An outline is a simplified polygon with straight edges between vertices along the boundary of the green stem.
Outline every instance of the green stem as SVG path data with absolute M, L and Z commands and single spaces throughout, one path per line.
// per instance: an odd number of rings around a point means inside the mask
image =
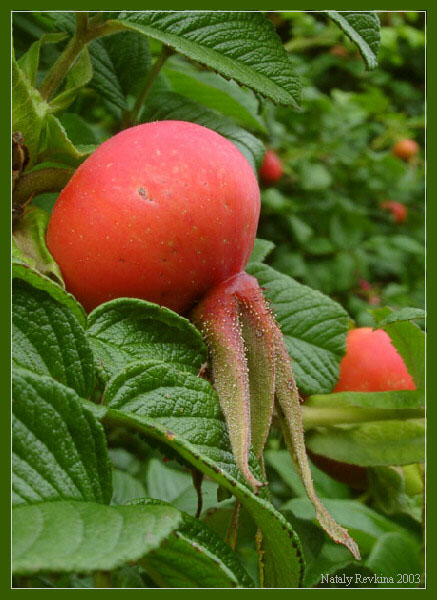
M 348 408 L 328 408 L 310 407 L 303 405 L 303 422 L 305 431 L 316 427 L 331 426 L 342 424 L 348 424 L 387 420 L 401 420 L 424 417 L 424 409 L 381 409 L 352 407 Z
M 166 61 L 174 52 L 172 49 L 167 46 L 163 46 L 161 53 L 148 74 L 143 87 L 137 98 L 134 106 L 131 111 L 125 113 L 123 121 L 123 129 L 136 124 L 143 106 L 146 98 L 159 72 Z
M 40 93 L 43 98 L 48 101 L 57 89 L 67 74 L 70 68 L 84 47 L 85 41 L 75 35 L 69 42 L 64 50 L 51 68 L 42 82 L 39 88 Z
M 80 38 L 85 36 L 88 30 L 88 23 L 89 13 L 87 12 L 77 12 L 75 13 L 76 19 L 76 36 Z
M 64 50 L 52 66 L 39 87 L 40 94 L 48 102 L 62 82 L 82 50 L 87 43 L 98 37 L 115 33 L 124 29 L 124 26 L 115 22 L 99 23 L 95 24 L 95 20 L 91 28 L 88 19 L 88 13 L 77 12 L 76 15 L 76 31 Z

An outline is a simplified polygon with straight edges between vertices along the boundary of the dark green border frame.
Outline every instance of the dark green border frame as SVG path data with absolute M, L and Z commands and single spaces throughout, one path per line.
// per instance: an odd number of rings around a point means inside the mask
M 1 312 L 4 321 L 0 346 L 3 389 L 3 416 L 0 420 L 2 431 L 0 435 L 0 452 L 2 468 L 3 492 L 0 497 L 2 508 L 2 553 L 0 583 L 0 590 L 16 594 L 25 591 L 10 589 L 10 545 L 8 532 L 10 523 L 10 365 L 10 314 L 11 310 L 10 287 L 10 206 L 4 197 L 2 202 L 4 214 L 0 220 L 0 244 L 2 260 L 2 279 L 4 283 L 0 292 Z M 64 8 L 61 2 L 42 2 L 37 6 L 25 2 L 20 5 L 3 3 L 0 10 L 2 73 L 4 81 L 1 99 L 4 111 L 8 116 L 3 122 L 10 120 L 3 136 L 1 165 L 5 190 L 3 196 L 10 195 L 10 127 L 11 101 L 7 83 L 10 79 L 11 33 L 11 10 L 90 10 L 90 5 L 77 1 Z M 310 9 L 306 3 L 277 2 L 275 7 L 264 1 L 241 2 L 223 1 L 215 3 L 192 1 L 183 5 L 173 1 L 148 3 L 142 2 L 131 2 L 128 7 L 120 6 L 122 2 L 106 2 L 103 7 L 91 6 L 95 10 L 232 10 L 263 10 L 302 11 Z M 429 395 L 427 417 L 430 424 L 427 440 L 427 485 L 428 507 L 432 507 L 427 512 L 427 587 L 425 591 L 434 590 L 437 527 L 435 514 L 433 510 L 433 499 L 437 496 L 434 459 L 437 437 L 432 435 L 433 420 L 436 413 L 436 401 Z M 427 162 L 432 165 L 432 158 L 435 153 L 436 126 L 436 81 L 432 74 L 435 70 L 437 27 L 433 17 L 437 14 L 437 6 L 434 10 L 423 7 L 416 7 L 427 13 L 427 118 Z M 427 175 L 427 306 L 434 308 L 436 282 L 433 276 L 437 245 L 437 235 L 433 235 L 437 221 L 436 169 L 430 169 Z M 433 358 L 437 356 L 435 339 L 427 338 L 427 364 L 428 382 L 431 381 L 434 363 Z M 337 0 L 331 8 L 338 10 L 351 10 L 351 3 Z M 399 10 L 399 2 L 386 2 L 382 11 Z M 326 3 L 311 2 L 311 10 L 323 10 L 327 8 Z M 181 591 L 157 590 L 159 594 L 180 594 Z M 433 329 L 433 310 L 426 324 Z M 366 9 L 360 5 L 359 10 L 375 10 L 375 5 Z M 336 590 L 323 590 L 325 592 L 336 593 Z M 405 590 L 395 590 L 397 595 Z M 214 593 L 224 593 L 218 590 Z

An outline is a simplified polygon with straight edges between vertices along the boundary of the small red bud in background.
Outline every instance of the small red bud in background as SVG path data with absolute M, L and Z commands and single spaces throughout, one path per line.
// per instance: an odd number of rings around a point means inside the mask
M 283 170 L 282 163 L 276 153 L 272 150 L 268 149 L 265 154 L 263 162 L 259 171 L 259 177 L 262 184 L 266 187 L 272 186 L 281 178 L 283 174 Z
M 407 207 L 405 205 L 395 201 L 386 200 L 388 201 L 383 201 L 380 205 L 381 209 L 385 210 L 391 213 L 394 219 L 397 224 L 401 224 L 407 219 L 408 211 Z
M 420 148 L 418 143 L 414 140 L 410 139 L 404 139 L 395 143 L 392 149 L 394 155 L 402 160 L 408 161 L 409 160 L 418 154 Z

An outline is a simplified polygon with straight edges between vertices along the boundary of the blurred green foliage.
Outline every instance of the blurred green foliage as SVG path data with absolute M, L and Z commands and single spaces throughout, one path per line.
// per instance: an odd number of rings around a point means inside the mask
M 264 109 L 270 135 L 269 144 L 283 160 L 285 175 L 275 189 L 265 190 L 262 195 L 262 215 L 258 236 L 274 241 L 276 248 L 268 260 L 274 267 L 339 300 L 359 325 L 373 324 L 368 307 L 388 304 L 395 308 L 424 305 L 424 226 L 425 204 L 424 173 L 424 13 L 380 13 L 382 28 L 379 68 L 372 72 L 367 72 L 354 46 L 345 39 L 334 25 L 315 13 L 274 13 L 273 19 L 303 81 L 302 111 L 298 113 L 268 104 Z M 415 139 L 422 149 L 418 156 L 405 163 L 391 153 L 394 142 L 404 138 Z M 394 200 L 407 206 L 408 215 L 404 224 L 397 224 L 391 214 L 379 207 L 384 200 Z

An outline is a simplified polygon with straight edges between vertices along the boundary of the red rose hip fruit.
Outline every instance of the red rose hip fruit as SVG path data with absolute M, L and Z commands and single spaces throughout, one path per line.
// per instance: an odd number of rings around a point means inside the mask
M 419 144 L 415 140 L 409 139 L 404 139 L 395 143 L 392 149 L 393 154 L 397 157 L 403 160 L 407 161 L 417 155 L 419 151 Z
M 394 201 L 386 200 L 388 201 L 383 201 L 380 205 L 382 209 L 387 211 L 391 213 L 396 224 L 401 224 L 407 219 L 408 213 L 408 209 L 404 204 Z
M 398 390 L 412 390 L 417 389 L 401 357 L 391 342 L 389 335 L 383 330 L 374 330 L 368 327 L 363 327 L 349 331 L 347 341 L 347 351 L 341 362 L 339 379 L 333 392 L 353 391 L 362 392 L 372 392 Z
M 283 169 L 281 161 L 275 152 L 269 149 L 268 149 L 265 154 L 263 162 L 259 171 L 259 177 L 262 184 L 266 187 L 274 185 L 281 178 L 283 174 Z
M 212 287 L 229 277 L 244 270 L 253 247 L 260 210 L 260 195 L 255 175 L 249 163 L 233 144 L 212 130 L 192 123 L 179 121 L 161 121 L 141 125 L 125 130 L 103 143 L 77 170 L 58 198 L 52 214 L 47 234 L 48 248 L 61 269 L 67 288 L 89 311 L 104 302 L 119 297 L 136 297 L 166 306 L 183 314 Z

